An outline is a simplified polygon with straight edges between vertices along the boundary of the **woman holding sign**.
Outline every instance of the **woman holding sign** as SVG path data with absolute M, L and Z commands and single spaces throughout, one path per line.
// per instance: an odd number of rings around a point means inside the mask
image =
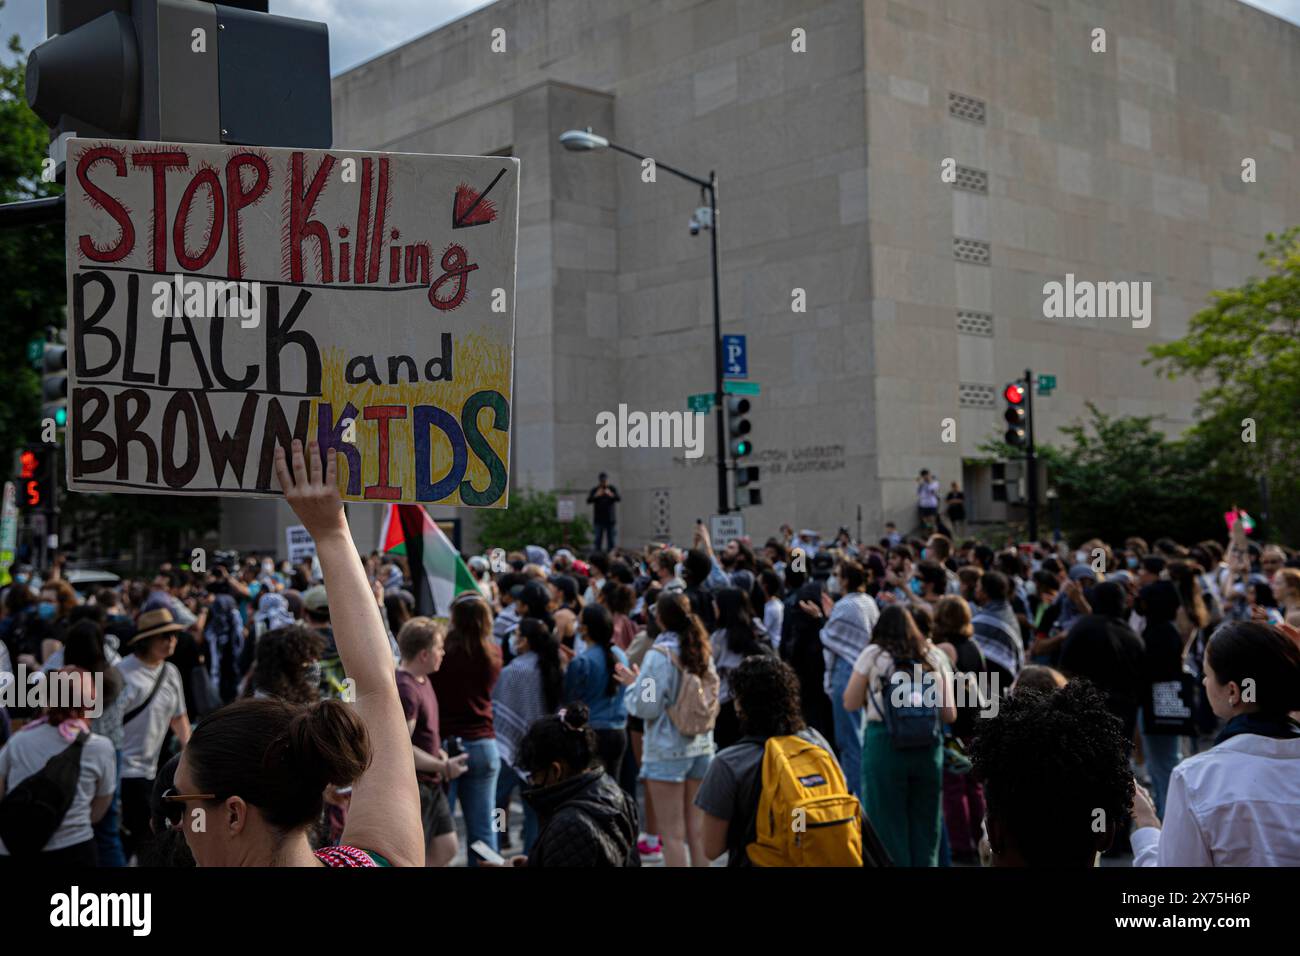
M 304 706 L 274 699 L 240 700 L 208 716 L 193 733 L 177 768 L 174 788 L 162 797 L 180 812 L 172 812 L 199 866 L 304 866 L 363 867 L 424 864 L 424 848 L 419 799 L 408 731 L 393 675 L 392 657 L 378 610 L 349 531 L 337 488 L 335 451 L 331 449 L 324 469 L 316 441 L 305 461 L 301 442 L 294 440 L 291 473 L 280 445 L 276 447 L 276 473 L 289 503 L 314 540 L 331 602 L 331 620 L 340 658 L 356 689 L 354 702 L 327 700 Z M 321 816 L 324 790 L 328 784 L 354 787 L 341 845 L 312 852 L 307 831 Z

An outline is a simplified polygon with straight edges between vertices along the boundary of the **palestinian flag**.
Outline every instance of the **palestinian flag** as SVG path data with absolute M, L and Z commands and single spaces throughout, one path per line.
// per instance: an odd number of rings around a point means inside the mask
M 451 602 L 456 595 L 466 591 L 477 591 L 477 586 L 470 572 L 449 540 L 421 505 L 387 505 L 381 533 L 379 551 L 385 555 L 403 555 L 408 563 L 416 600 L 415 614 L 447 616 Z

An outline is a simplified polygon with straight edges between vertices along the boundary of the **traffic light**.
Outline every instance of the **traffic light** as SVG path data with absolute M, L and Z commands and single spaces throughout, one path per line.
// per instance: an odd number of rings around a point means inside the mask
M 187 0 L 47 0 L 48 39 L 30 52 L 26 70 L 27 104 L 51 127 L 51 157 L 62 167 L 68 136 L 183 142 L 329 148 L 332 143 L 328 32 L 324 24 L 270 15 L 265 0 L 234 0 L 221 4 Z
M 761 489 L 751 486 L 757 483 L 759 479 L 759 466 L 738 466 L 735 470 L 736 490 L 735 501 L 738 508 L 748 506 L 759 506 L 762 502 Z
M 727 415 L 730 440 L 730 453 L 734 460 L 749 456 L 752 452 L 752 445 L 747 436 L 751 430 L 751 424 L 747 417 L 751 407 L 748 399 L 738 396 L 728 396 L 727 401 Z
M 1017 381 L 1008 384 L 1004 390 L 1004 397 L 1007 404 L 1004 417 L 1008 427 L 1004 437 L 1007 444 L 1017 447 L 1024 447 L 1026 440 L 1026 434 L 1025 385 Z
M 43 428 L 46 420 L 53 419 L 57 428 L 66 426 L 67 416 L 68 378 L 67 373 L 67 349 L 63 345 L 45 342 L 43 346 L 41 393 L 42 399 L 41 420 Z
M 46 450 L 39 448 L 23 449 L 19 456 L 19 476 L 20 482 L 18 500 L 20 507 L 30 510 L 40 510 L 44 507 L 46 500 L 44 456 Z

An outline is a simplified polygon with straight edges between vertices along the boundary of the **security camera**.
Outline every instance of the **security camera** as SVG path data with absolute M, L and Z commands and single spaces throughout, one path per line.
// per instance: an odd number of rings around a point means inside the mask
M 691 236 L 695 236 L 699 234 L 701 230 L 701 225 L 698 219 L 694 217 L 692 217 L 689 224 L 689 228 Z

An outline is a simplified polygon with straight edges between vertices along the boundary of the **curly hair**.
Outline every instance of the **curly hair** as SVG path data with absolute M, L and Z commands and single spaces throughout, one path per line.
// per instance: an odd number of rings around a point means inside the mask
M 783 736 L 796 733 L 806 727 L 802 716 L 800 683 L 795 671 L 786 663 L 771 655 L 757 655 L 746 658 L 731 672 L 730 681 L 733 694 L 738 704 L 738 716 L 743 735 L 760 737 Z
M 319 687 L 307 679 L 307 667 L 322 656 L 325 646 L 323 636 L 302 625 L 294 624 L 267 632 L 257 642 L 252 680 L 249 684 L 249 695 L 258 690 L 268 696 L 299 704 L 309 704 L 319 699 Z
M 988 820 L 996 820 L 1027 866 L 1091 866 L 1098 846 L 1096 824 L 1100 819 L 1107 829 L 1119 827 L 1132 810 L 1133 776 L 1129 763 L 1131 744 L 1120 719 L 1109 713 L 1105 696 L 1088 681 L 1074 680 L 1058 690 L 1046 694 L 1025 688 L 1002 702 L 998 716 L 978 722 L 971 751 L 976 779 L 983 782 Z

